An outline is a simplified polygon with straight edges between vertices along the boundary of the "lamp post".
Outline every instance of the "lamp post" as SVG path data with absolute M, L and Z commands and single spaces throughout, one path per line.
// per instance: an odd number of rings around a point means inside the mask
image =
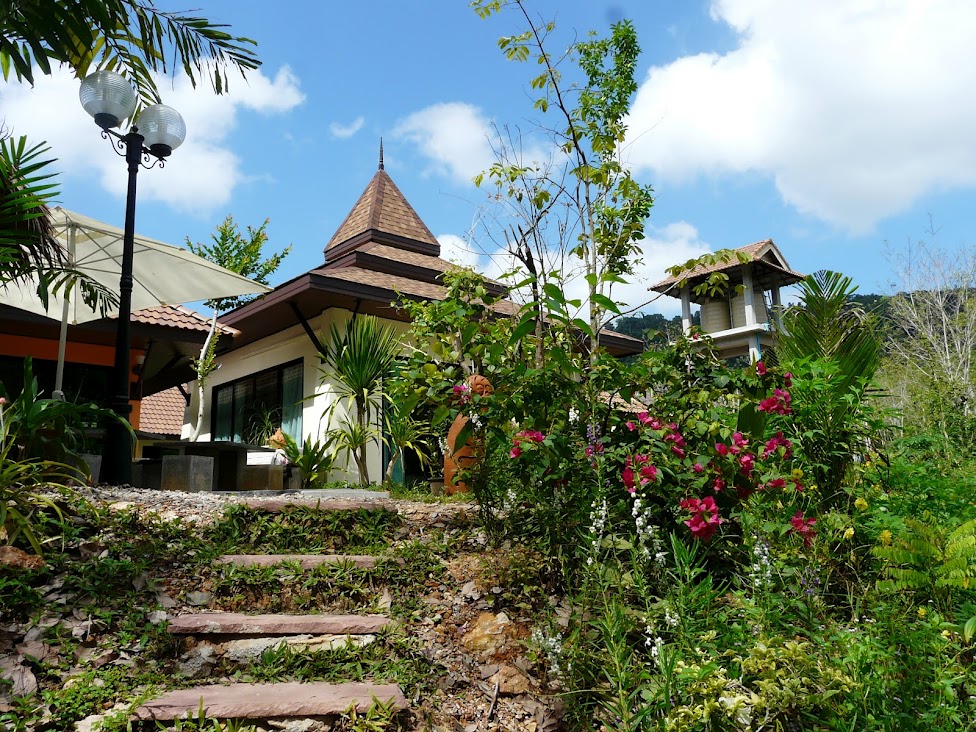
M 127 161 L 128 173 L 126 204 L 114 365 L 109 384 L 109 404 L 120 420 L 109 420 L 106 426 L 102 464 L 102 481 L 115 484 L 131 483 L 132 440 L 130 432 L 120 419 L 128 419 L 130 411 L 130 327 L 137 175 L 141 164 L 147 168 L 164 165 L 165 158 L 185 139 L 185 124 L 177 111 L 160 103 L 144 109 L 127 134 L 121 134 L 113 130 L 132 115 L 136 108 L 136 94 L 130 83 L 118 73 L 99 70 L 83 79 L 79 95 L 82 105 L 102 130 L 102 137 L 111 141 L 114 150 Z

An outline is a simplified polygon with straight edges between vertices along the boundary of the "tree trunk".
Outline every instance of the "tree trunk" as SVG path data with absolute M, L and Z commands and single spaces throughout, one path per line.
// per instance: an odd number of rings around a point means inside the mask
M 387 466 L 384 479 L 386 483 L 392 482 L 396 464 L 402 454 L 402 450 L 400 448 L 396 448 Z
M 190 436 L 190 441 L 197 441 L 201 432 L 205 409 L 205 390 L 207 377 L 212 370 L 211 365 L 207 363 L 210 349 L 216 332 L 218 312 L 214 310 L 210 326 L 210 330 L 200 352 L 199 369 L 197 376 L 198 405 L 197 414 L 192 432 Z
M 366 454 L 368 445 L 365 439 L 362 444 L 358 446 L 355 453 L 355 457 L 360 476 L 360 481 L 361 485 L 369 485 L 368 465 Z M 357 419 L 363 434 L 367 434 L 369 413 L 368 406 L 358 398 L 356 399 Z

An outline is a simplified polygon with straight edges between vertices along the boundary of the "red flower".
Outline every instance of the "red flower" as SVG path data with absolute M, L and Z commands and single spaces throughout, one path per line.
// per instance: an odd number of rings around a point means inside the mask
M 726 481 L 722 478 L 719 477 L 714 479 L 713 484 L 713 489 L 715 492 L 719 492 L 726 487 Z
M 642 486 L 645 485 L 649 482 L 656 482 L 658 475 L 658 469 L 653 465 L 648 464 L 641 467 L 640 472 Z
M 709 496 L 703 499 L 693 498 L 680 500 L 679 506 L 693 515 L 684 522 L 695 537 L 703 541 L 709 540 L 724 521 L 719 514 L 719 510 L 713 498 Z
M 791 372 L 784 373 L 784 386 L 788 389 L 792 387 L 792 382 L 793 376 Z
M 520 447 L 517 445 L 511 449 L 510 454 L 510 459 L 515 459 L 520 456 L 522 451 Z
M 724 456 L 729 455 L 730 451 L 729 447 L 723 443 L 715 443 L 715 450 L 719 455 Z
M 790 440 L 784 437 L 782 432 L 777 432 L 775 436 L 766 442 L 762 456 L 763 460 L 767 458 L 772 454 L 776 452 L 779 447 L 784 447 L 783 459 L 790 459 L 792 452 L 791 450 L 792 444 Z
M 763 361 L 758 361 L 756 364 L 756 369 L 757 375 L 761 377 L 766 375 L 767 369 Z
M 732 436 L 732 441 L 733 445 L 740 447 L 744 447 L 748 445 L 748 441 L 741 432 L 735 432 Z
M 671 448 L 672 453 L 680 459 L 684 459 L 685 455 L 685 450 L 680 447 L 674 444 Z
M 635 474 L 633 470 L 630 466 L 626 466 L 622 472 L 621 477 L 626 489 L 632 494 L 634 494 L 636 489 Z
M 815 518 L 804 519 L 801 511 L 797 511 L 797 513 L 792 517 L 790 522 L 793 531 L 803 537 L 804 545 L 808 547 L 812 544 L 813 538 L 817 535 L 812 527 L 817 522 Z
M 755 457 L 751 454 L 745 454 L 738 459 L 741 467 L 740 471 L 742 475 L 748 477 L 753 472 L 755 465 Z
M 703 466 L 700 462 L 696 462 L 692 467 L 693 472 L 697 473 L 701 473 L 705 470 Z
M 765 487 L 771 489 L 784 489 L 786 485 L 785 479 L 781 478 L 775 478 L 771 480 L 767 483 Z

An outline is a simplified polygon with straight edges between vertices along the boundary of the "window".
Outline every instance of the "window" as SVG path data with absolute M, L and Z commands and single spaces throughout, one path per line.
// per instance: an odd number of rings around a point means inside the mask
M 280 426 L 284 433 L 301 442 L 303 385 L 304 370 L 303 361 L 299 360 L 247 376 L 241 379 L 213 388 L 212 440 L 229 440 L 254 444 L 263 444 Z

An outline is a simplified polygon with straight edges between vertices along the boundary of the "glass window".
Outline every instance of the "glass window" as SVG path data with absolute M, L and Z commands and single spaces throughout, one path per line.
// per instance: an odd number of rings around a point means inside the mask
M 302 360 L 262 371 L 214 388 L 213 397 L 212 433 L 214 440 L 229 440 L 262 444 L 281 426 L 282 431 L 300 441 L 302 427 L 303 387 L 304 368 Z

